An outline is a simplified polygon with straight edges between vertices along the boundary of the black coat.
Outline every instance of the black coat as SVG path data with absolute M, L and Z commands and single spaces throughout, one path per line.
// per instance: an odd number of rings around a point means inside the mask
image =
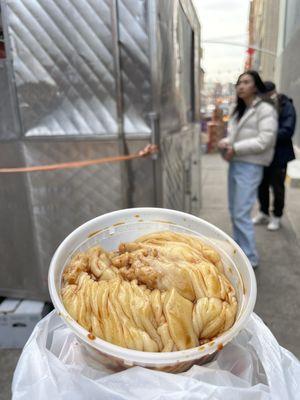
M 274 166 L 282 168 L 286 168 L 288 162 L 296 158 L 293 149 L 292 138 L 295 130 L 296 120 L 296 114 L 292 99 L 290 99 L 286 96 L 280 93 L 279 98 L 279 122 L 277 139 L 274 156 L 271 166 Z

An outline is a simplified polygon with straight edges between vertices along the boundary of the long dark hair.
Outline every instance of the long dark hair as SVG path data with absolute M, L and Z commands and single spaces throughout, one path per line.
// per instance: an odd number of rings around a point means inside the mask
M 248 70 L 239 76 L 237 81 L 236 86 L 238 85 L 241 78 L 245 75 L 249 75 L 253 78 L 255 86 L 257 90 L 257 94 L 260 95 L 266 92 L 266 88 L 258 72 L 253 70 Z M 247 107 L 243 99 L 242 99 L 237 96 L 236 105 L 233 111 L 232 115 L 233 115 L 237 114 L 237 118 L 239 121 L 242 117 Z

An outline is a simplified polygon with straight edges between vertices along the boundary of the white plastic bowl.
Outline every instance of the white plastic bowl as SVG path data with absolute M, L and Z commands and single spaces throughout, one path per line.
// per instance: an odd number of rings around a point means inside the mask
M 194 363 L 202 364 L 212 359 L 213 355 L 232 339 L 244 326 L 253 310 L 256 299 L 256 280 L 250 263 L 240 247 L 225 233 L 213 225 L 195 216 L 174 210 L 155 208 L 135 208 L 117 211 L 100 216 L 87 222 L 75 230 L 63 241 L 54 254 L 50 266 L 48 279 L 50 295 L 55 308 L 59 314 L 74 333 L 86 344 L 87 349 L 94 358 L 112 368 L 117 366 L 128 367 L 135 365 L 172 372 L 178 372 L 186 369 Z M 108 251 L 115 250 L 121 242 L 132 241 L 141 236 L 148 233 L 168 230 L 198 236 L 204 241 L 213 246 L 221 255 L 225 268 L 225 273 L 235 288 L 238 302 L 238 311 L 236 321 L 230 329 L 211 342 L 198 347 L 182 351 L 163 353 L 145 352 L 128 349 L 115 345 L 98 338 L 94 338 L 68 314 L 64 306 L 60 295 L 62 279 L 62 272 L 72 256 L 77 252 L 99 244 Z

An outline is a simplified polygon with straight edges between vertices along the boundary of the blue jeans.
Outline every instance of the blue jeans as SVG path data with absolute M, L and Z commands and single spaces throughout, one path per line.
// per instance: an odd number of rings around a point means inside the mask
M 228 191 L 229 209 L 233 226 L 233 236 L 235 241 L 237 242 L 249 259 L 252 265 L 258 265 L 258 254 L 256 248 L 254 229 L 251 217 L 251 212 L 256 200 L 258 187 L 262 180 L 263 170 L 263 166 L 255 164 L 243 162 L 234 161 L 230 163 L 228 175 Z

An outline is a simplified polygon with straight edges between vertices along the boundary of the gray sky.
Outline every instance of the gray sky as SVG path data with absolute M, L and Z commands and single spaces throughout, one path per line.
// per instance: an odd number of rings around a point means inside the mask
M 201 22 L 202 40 L 219 39 L 237 43 L 247 43 L 249 4 L 250 0 L 194 0 Z M 205 71 L 205 81 L 235 82 L 239 74 L 243 71 L 246 54 L 246 48 L 238 47 L 230 45 L 208 44 L 203 43 L 202 47 L 204 51 L 202 65 Z

